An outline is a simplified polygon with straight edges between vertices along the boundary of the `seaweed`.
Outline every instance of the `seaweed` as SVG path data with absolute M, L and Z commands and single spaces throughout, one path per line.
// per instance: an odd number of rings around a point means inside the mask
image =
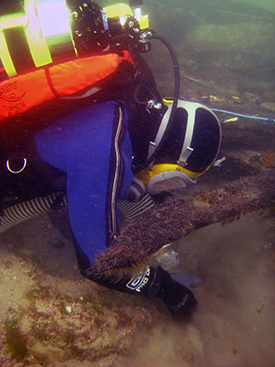
M 265 305 L 263 303 L 260 309 L 257 309 L 257 312 L 260 314 L 263 310 Z
M 49 292 L 51 288 L 50 286 L 34 285 L 36 286 L 31 287 L 29 291 L 25 293 L 22 297 L 23 298 L 31 302 L 38 298 L 44 299 L 49 298 L 50 298 L 50 294 Z
M 7 348 L 12 357 L 18 361 L 22 361 L 28 354 L 28 351 L 26 343 L 23 336 L 20 331 L 18 327 L 18 324 L 16 320 L 7 320 L 5 323 L 6 336 L 6 340 Z

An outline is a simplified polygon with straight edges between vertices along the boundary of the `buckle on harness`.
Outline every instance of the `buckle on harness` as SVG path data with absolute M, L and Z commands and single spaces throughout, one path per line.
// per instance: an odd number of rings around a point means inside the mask
M 21 168 L 17 170 L 12 169 L 11 166 L 9 158 L 6 162 L 6 166 L 9 172 L 10 172 L 14 174 L 18 174 L 22 172 L 25 168 L 27 164 L 27 159 L 25 158 L 23 158 L 23 160 Z

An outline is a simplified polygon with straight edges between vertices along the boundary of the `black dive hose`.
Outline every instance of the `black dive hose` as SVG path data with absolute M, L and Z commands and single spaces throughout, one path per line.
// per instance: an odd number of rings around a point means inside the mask
M 60 207 L 67 206 L 67 201 L 66 197 L 64 193 L 56 192 L 57 193 L 50 194 L 44 197 L 40 197 L 36 198 L 20 203 L 14 205 L 4 209 L 0 216 L 0 233 L 1 233 L 10 228 L 35 216 L 49 211 L 54 207 L 57 200 L 58 199 Z
M 148 31 L 147 35 L 145 37 L 146 40 L 154 39 L 158 40 L 164 44 L 168 50 L 170 54 L 173 64 L 175 82 L 174 80 L 174 86 L 173 101 L 171 111 L 167 125 L 164 133 L 158 145 L 152 154 L 147 160 L 145 164 L 144 168 L 148 167 L 150 163 L 154 160 L 156 156 L 162 147 L 174 119 L 175 115 L 180 94 L 180 74 L 178 60 L 175 52 L 172 46 L 163 36 L 157 35 L 152 31 Z M 152 81 L 148 79 L 148 73 L 144 72 L 143 67 L 140 63 L 133 51 L 132 45 L 129 49 L 131 55 L 138 69 L 152 90 L 156 90 L 154 83 L 152 85 Z
M 174 119 L 177 107 L 180 94 L 180 74 L 178 60 L 175 52 L 171 44 L 163 37 L 162 36 L 153 34 L 151 38 L 154 39 L 161 41 L 167 48 L 171 56 L 172 62 L 173 62 L 174 76 L 175 79 L 174 84 L 174 88 L 173 101 L 171 111 L 167 125 L 167 126 L 163 135 L 158 145 L 151 156 L 152 157 L 149 157 L 146 163 L 147 166 L 154 160 L 157 154 L 162 147 L 163 144 L 167 136 L 169 130 L 171 126 Z

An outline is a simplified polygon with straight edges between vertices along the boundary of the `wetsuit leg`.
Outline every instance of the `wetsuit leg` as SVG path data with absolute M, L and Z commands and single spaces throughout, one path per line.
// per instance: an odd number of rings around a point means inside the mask
M 115 238 L 119 230 L 117 219 L 116 206 L 116 201 L 126 198 L 132 181 L 132 175 L 131 168 L 132 156 L 130 140 L 127 131 L 127 119 L 124 108 L 116 103 L 109 102 L 90 106 L 75 112 L 60 120 L 38 133 L 35 137 L 36 144 L 41 158 L 46 162 L 63 171 L 67 174 L 67 194 L 69 213 L 72 230 L 79 245 L 91 263 L 99 253 L 105 250 L 107 245 Z
M 113 103 L 106 103 L 99 105 L 91 106 L 76 112 L 57 122 L 36 135 L 36 143 L 42 159 L 63 171 L 67 173 L 67 193 L 69 212 L 72 229 L 79 245 L 76 246 L 81 273 L 88 278 L 109 288 L 149 298 L 160 297 L 174 316 L 181 317 L 189 314 L 196 305 L 196 300 L 191 290 L 173 280 L 169 274 L 160 267 L 156 268 L 146 266 L 135 274 L 123 273 L 102 274 L 95 276 L 90 271 L 90 265 L 100 251 L 104 251 L 106 246 L 114 240 L 119 230 L 116 218 L 116 202 L 120 199 L 126 198 L 132 181 L 131 164 L 131 147 L 126 128 L 126 120 L 123 108 Z

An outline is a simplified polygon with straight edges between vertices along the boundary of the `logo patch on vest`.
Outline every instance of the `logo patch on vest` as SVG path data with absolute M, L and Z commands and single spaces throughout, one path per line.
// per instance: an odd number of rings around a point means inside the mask
M 26 93 L 26 92 L 22 94 L 19 96 L 16 95 L 15 92 L 17 89 L 17 81 L 13 82 L 11 82 L 3 85 L 3 86 L 0 87 L 0 99 L 2 99 L 9 102 L 17 102 L 23 98 Z M 7 94 L 9 95 L 6 95 Z
M 15 110 L 19 113 L 25 108 L 26 108 L 26 104 L 22 100 L 26 93 L 27 92 L 25 92 L 20 95 L 16 95 L 17 89 L 17 81 L 14 82 L 9 82 L 5 84 L 0 87 L 0 100 L 6 101 L 1 103 L 2 107 L 5 111 L 7 115 L 12 114 Z M 8 104 L 6 105 L 3 103 L 7 102 Z

